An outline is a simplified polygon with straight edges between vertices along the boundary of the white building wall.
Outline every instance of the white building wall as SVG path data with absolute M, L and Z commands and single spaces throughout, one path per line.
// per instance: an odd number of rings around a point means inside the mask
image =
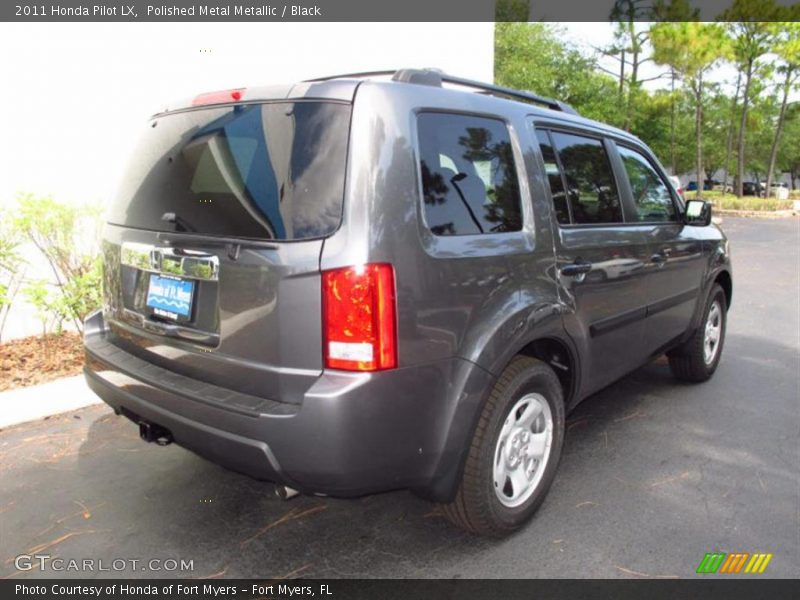
M 438 67 L 454 74 L 489 81 L 493 78 L 493 23 L 276 23 L 253 24 L 197 23 L 125 23 L 103 24 L 4 23 L 0 25 L 0 113 L 4 118 L 0 150 L 0 202 L 5 202 L 19 190 L 53 194 L 60 198 L 81 201 L 106 199 L 141 123 L 171 100 L 190 97 L 200 92 L 271 83 L 284 83 L 329 74 L 407 67 Z

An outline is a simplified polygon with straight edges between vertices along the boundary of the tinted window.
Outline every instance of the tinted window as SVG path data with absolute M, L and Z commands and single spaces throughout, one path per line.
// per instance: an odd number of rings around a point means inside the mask
M 623 221 L 620 199 L 609 160 L 601 140 L 553 131 L 551 134 L 563 168 L 573 221 L 577 224 L 588 223 L 611 223 Z
M 670 221 L 675 219 L 675 209 L 670 191 L 667 185 L 661 178 L 647 158 L 637 151 L 619 145 L 618 149 L 623 161 L 630 183 L 637 214 L 638 221 Z
M 326 236 L 336 229 L 341 219 L 350 110 L 348 105 L 318 102 L 299 102 L 211 108 L 181 112 L 157 118 L 149 123 L 131 162 L 109 214 L 109 222 L 140 228 L 163 231 L 190 231 L 213 235 L 281 240 L 295 240 Z
M 520 195 L 509 134 L 506 125 L 500 120 L 439 113 L 422 113 L 417 120 L 420 150 L 420 166 L 422 178 L 426 222 L 434 234 L 442 236 L 518 231 L 522 224 Z
M 562 177 L 548 133 L 543 130 L 536 130 L 537 138 L 539 142 L 544 161 L 546 174 L 547 174 L 554 206 L 558 222 L 562 224 L 570 224 L 570 217 L 567 205 L 567 200 Z

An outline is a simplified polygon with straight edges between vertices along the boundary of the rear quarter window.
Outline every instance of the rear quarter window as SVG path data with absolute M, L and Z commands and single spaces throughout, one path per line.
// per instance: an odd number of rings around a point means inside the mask
M 440 236 L 471 235 L 519 231 L 522 227 L 522 213 L 519 186 L 509 131 L 505 123 L 498 119 L 456 114 L 430 112 L 419 114 L 417 121 L 425 222 L 433 234 Z

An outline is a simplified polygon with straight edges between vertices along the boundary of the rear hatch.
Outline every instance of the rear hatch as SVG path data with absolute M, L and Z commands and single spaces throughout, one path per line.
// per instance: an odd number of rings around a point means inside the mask
M 112 343 L 162 368 L 228 389 L 280 401 L 299 403 L 304 392 L 322 372 L 321 305 L 319 261 L 323 240 L 337 229 L 341 220 L 351 105 L 337 101 L 285 100 L 186 109 L 156 116 L 147 125 L 109 212 L 104 235 L 104 311 Z

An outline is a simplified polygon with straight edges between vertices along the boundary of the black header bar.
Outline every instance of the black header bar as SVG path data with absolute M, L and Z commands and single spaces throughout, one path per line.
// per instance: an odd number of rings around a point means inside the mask
M 393 22 L 406 21 L 429 22 L 558 21 L 609 21 L 616 4 L 618 10 L 634 5 L 634 14 L 624 16 L 640 21 L 667 20 L 718 20 L 734 0 L 688 0 L 688 5 L 679 14 L 666 12 L 658 15 L 652 11 L 657 2 L 629 2 L 617 0 L 287 0 L 57 0 L 9 0 L 0 3 L 0 21 L 15 22 L 237 22 Z M 784 14 L 764 15 L 761 20 L 787 21 L 800 19 L 800 4 L 792 0 L 778 0 L 779 4 L 788 8 Z

